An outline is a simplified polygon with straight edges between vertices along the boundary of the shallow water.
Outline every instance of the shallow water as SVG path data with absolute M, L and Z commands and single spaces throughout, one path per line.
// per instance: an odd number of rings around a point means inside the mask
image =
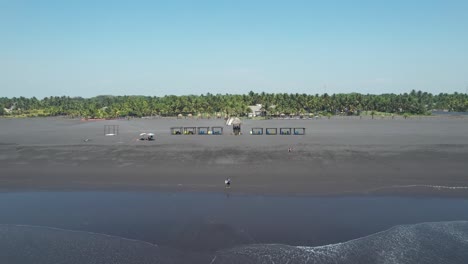
M 55 263 L 211 263 L 284 263 L 286 259 L 293 263 L 314 263 L 318 261 L 326 263 L 427 263 L 440 257 L 436 262 L 455 263 L 468 263 L 468 221 L 468 200 L 454 199 L 384 197 L 284 197 L 203 193 L 125 192 L 23 192 L 23 193 L 0 193 L 0 263 Z

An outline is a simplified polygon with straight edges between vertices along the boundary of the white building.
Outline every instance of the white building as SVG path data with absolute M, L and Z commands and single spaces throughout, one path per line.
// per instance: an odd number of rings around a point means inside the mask
M 248 117 L 264 116 L 264 112 L 261 104 L 257 104 L 253 106 L 249 106 L 249 108 L 251 112 L 249 114 L 248 112 Z

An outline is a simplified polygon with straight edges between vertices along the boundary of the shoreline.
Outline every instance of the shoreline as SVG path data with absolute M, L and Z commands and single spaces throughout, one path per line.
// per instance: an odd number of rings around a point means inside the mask
M 167 186 L 142 188 L 133 186 L 106 188 L 102 188 L 98 186 L 84 186 L 62 187 L 47 187 L 41 188 L 36 186 L 31 188 L 21 187 L 10 187 L 6 189 L 0 188 L 0 194 L 31 193 L 121 193 L 160 193 L 175 194 L 180 193 L 195 194 L 210 194 L 241 197 L 292 198 L 372 198 L 398 198 L 421 199 L 447 199 L 468 200 L 468 191 L 453 193 L 448 191 L 424 190 L 414 191 L 416 190 L 398 191 L 374 192 L 365 191 L 361 192 L 341 192 L 320 194 L 308 193 L 287 193 L 271 191 L 266 192 L 227 190 L 213 189 L 209 190 L 201 188 L 178 188 L 177 186 L 169 187 Z

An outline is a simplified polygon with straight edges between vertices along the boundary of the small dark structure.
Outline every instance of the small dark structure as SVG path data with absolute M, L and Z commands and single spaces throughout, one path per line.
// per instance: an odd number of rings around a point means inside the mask
M 213 127 L 211 128 L 212 134 L 213 135 L 222 135 L 223 133 L 223 127 Z
M 277 128 L 266 128 L 266 135 L 277 135 Z
M 290 128 L 280 128 L 280 135 L 291 135 L 292 129 Z
M 197 134 L 200 135 L 208 135 L 209 133 L 209 127 L 198 127 L 197 130 Z
M 241 132 L 241 126 L 240 124 L 238 125 L 233 125 L 233 131 L 234 135 L 239 135 Z
M 241 133 L 241 121 L 240 119 L 236 117 L 232 122 L 233 130 L 234 135 L 240 135 Z
M 296 135 L 305 135 L 305 128 L 294 128 L 293 130 L 293 134 Z
M 196 133 L 196 127 L 186 127 L 182 128 L 184 129 L 184 135 L 195 135 Z
M 263 128 L 253 128 L 252 127 L 251 132 L 250 134 L 253 135 L 263 135 Z
M 107 136 L 114 136 L 118 135 L 119 131 L 119 125 L 104 125 L 104 135 Z
M 181 127 L 171 127 L 171 134 L 174 135 L 181 135 L 183 132 L 183 128 Z

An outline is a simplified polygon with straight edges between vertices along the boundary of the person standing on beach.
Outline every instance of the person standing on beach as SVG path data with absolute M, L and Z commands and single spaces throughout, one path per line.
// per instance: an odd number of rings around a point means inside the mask
M 225 184 L 226 188 L 230 188 L 231 180 L 232 179 L 228 178 L 225 180 Z

